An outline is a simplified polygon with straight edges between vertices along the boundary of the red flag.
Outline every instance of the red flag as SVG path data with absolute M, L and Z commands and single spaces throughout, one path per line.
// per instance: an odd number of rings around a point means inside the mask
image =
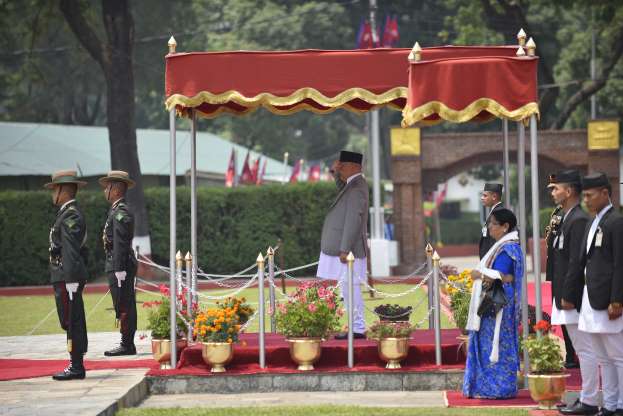
M 320 180 L 321 174 L 321 165 L 317 164 L 315 165 L 310 166 L 308 174 L 308 181 L 311 182 L 317 182 Z
M 258 157 L 251 168 L 251 179 L 252 183 L 257 183 L 258 176 L 259 172 L 260 158 L 262 157 Z
M 257 177 L 256 181 L 256 185 L 261 185 L 263 182 L 263 178 L 265 174 L 266 170 L 267 160 L 265 159 L 262 169 L 260 173 Z
M 387 15 L 385 21 L 382 39 L 382 46 L 385 47 L 392 47 L 393 41 L 391 29 L 392 21 L 389 16 L 390 15 Z
M 290 183 L 294 183 L 298 182 L 298 177 L 300 173 L 301 167 L 301 160 L 298 160 L 295 164 L 289 181 Z
M 361 36 L 360 49 L 374 48 L 374 43 L 372 33 L 372 29 L 370 24 L 367 20 L 364 24 L 363 30 Z
M 230 188 L 234 186 L 235 176 L 235 152 L 233 148 L 232 147 L 232 151 L 229 162 L 225 177 L 225 187 L 226 187 Z
M 438 209 L 446 198 L 447 190 L 447 181 L 444 185 L 444 187 L 441 191 L 437 193 L 435 200 L 435 205 Z
M 250 156 L 248 151 L 243 166 L 241 175 L 240 179 L 240 183 L 244 184 L 248 184 L 253 183 L 252 177 L 252 173 L 249 164 L 249 158 Z
M 392 46 L 394 46 L 398 43 L 399 39 L 399 31 L 398 27 L 397 16 L 394 16 L 390 21 L 390 30 L 392 41 Z

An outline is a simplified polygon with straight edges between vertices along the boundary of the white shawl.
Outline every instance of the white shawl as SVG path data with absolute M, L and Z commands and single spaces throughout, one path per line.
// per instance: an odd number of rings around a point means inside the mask
M 493 279 L 503 279 L 499 271 L 492 269 L 486 266 L 493 263 L 493 257 L 500 247 L 505 243 L 519 240 L 517 231 L 512 231 L 499 240 L 494 244 L 480 261 L 479 265 L 476 269 L 483 275 Z M 482 279 L 475 279 L 473 285 L 469 308 L 466 330 L 478 331 L 480 328 L 480 317 L 477 312 L 481 302 L 482 288 Z M 495 329 L 492 344 L 492 349 L 489 359 L 491 363 L 497 363 L 499 358 L 499 337 L 503 310 L 501 309 L 496 315 Z

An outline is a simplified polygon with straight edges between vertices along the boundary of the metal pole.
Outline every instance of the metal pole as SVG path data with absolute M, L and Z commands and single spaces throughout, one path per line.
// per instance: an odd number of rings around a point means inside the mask
M 257 258 L 258 276 L 258 303 L 259 325 L 258 338 L 259 336 L 259 360 L 260 368 L 265 368 L 265 311 L 264 288 L 264 259 L 260 252 Z
M 439 280 L 440 264 L 440 257 L 436 251 L 435 251 L 432 257 L 433 265 L 433 278 L 434 300 L 434 324 L 435 346 L 435 355 L 436 365 L 442 365 L 441 342 L 441 325 L 440 302 Z
M 540 261 L 540 229 L 539 206 L 539 180 L 538 157 L 538 147 L 537 128 L 536 115 L 530 116 L 530 141 L 531 173 L 532 212 L 533 246 L 533 269 L 535 281 L 536 315 L 536 321 L 542 320 L 541 278 Z
M 591 18 L 592 16 L 591 25 L 591 54 L 590 67 L 591 79 L 593 82 L 596 78 L 596 41 L 594 12 L 594 8 L 591 6 Z M 597 110 L 596 105 L 596 95 L 597 94 L 593 93 L 590 98 L 591 108 L 591 119 L 596 119 L 596 114 Z
M 275 288 L 274 275 L 275 277 L 274 268 L 274 251 L 272 247 L 269 247 L 267 251 L 268 262 L 269 284 L 269 301 L 271 314 L 270 317 L 271 333 L 276 333 L 275 309 L 276 307 Z
M 354 363 L 354 335 L 353 331 L 354 317 L 354 304 L 353 306 L 354 298 L 353 293 L 354 289 L 353 278 L 353 265 L 355 258 L 352 252 L 349 252 L 347 258 L 348 270 L 347 274 L 348 296 L 348 343 L 348 367 L 353 369 Z
M 176 265 L 175 259 L 176 249 L 176 141 L 175 108 L 171 108 L 169 116 L 170 128 L 170 271 L 169 275 L 170 281 L 170 330 L 171 352 L 171 357 L 170 364 L 172 369 L 176 368 L 177 355 L 176 340 L 176 293 L 175 284 L 176 275 L 175 271 Z
M 511 201 L 510 194 L 510 175 L 509 168 L 510 170 L 509 149 L 509 139 L 508 135 L 509 131 L 508 126 L 508 120 L 503 118 L 503 153 L 504 181 L 504 190 L 503 188 L 504 196 L 504 204 L 506 208 L 510 208 Z
M 426 252 L 427 269 L 428 281 L 426 282 L 428 295 L 428 310 L 430 311 L 434 304 L 434 292 L 432 272 L 433 272 L 433 264 L 432 260 L 433 252 L 433 247 L 428 243 L 425 250 Z M 431 314 L 429 314 L 429 323 L 428 328 L 433 330 L 434 326 L 434 316 Z
M 194 295 L 191 291 L 192 279 L 193 257 L 189 251 L 185 256 L 186 268 L 186 284 L 187 290 L 186 295 L 187 309 L 186 307 L 187 317 L 190 324 L 187 329 L 188 329 L 187 341 L 191 342 L 193 338 L 192 336 L 193 334 L 192 327 L 194 323 L 192 320 L 192 304 Z
M 178 250 L 176 254 L 176 292 L 178 296 L 182 294 L 182 285 L 183 263 L 183 258 L 181 252 Z
M 197 179 L 196 156 L 196 137 L 197 129 L 196 112 L 192 110 L 191 121 L 191 251 L 190 253 L 192 257 L 191 284 L 188 288 L 192 293 L 192 298 L 193 302 L 198 302 L 197 287 L 197 204 Z
M 525 188 L 525 128 L 522 121 L 517 123 L 518 129 L 518 156 L 517 161 L 518 169 L 518 189 L 519 211 L 519 223 L 520 245 L 522 250 L 523 266 L 525 276 L 523 277 L 522 284 L 522 318 L 523 338 L 527 339 L 529 332 L 528 313 L 527 290 L 526 253 L 526 244 L 527 240 L 526 235 L 526 211 Z M 527 377 L 530 366 L 528 352 L 524 347 L 524 385 L 527 389 L 528 377 Z
M 373 110 L 371 113 L 372 148 L 372 163 L 373 183 L 374 231 L 372 234 L 372 238 L 381 239 L 383 238 L 382 225 L 383 221 L 382 216 L 380 184 L 380 159 L 379 116 L 378 110 Z

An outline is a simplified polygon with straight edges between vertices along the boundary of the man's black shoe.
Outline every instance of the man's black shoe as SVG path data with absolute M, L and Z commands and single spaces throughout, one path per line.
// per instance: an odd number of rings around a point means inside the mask
M 578 368 L 580 367 L 579 363 L 574 361 L 568 361 L 564 363 L 564 367 L 567 369 L 571 369 Z
M 618 415 L 617 410 L 613 411 L 611 411 L 607 409 L 602 407 L 600 411 L 595 415 L 598 416 L 614 416 Z
M 51 377 L 55 380 L 61 381 L 77 379 L 85 379 L 85 372 L 84 368 L 79 369 L 69 366 L 62 371 L 54 375 Z
M 336 334 L 335 339 L 340 340 L 344 340 L 348 339 L 348 333 L 346 332 L 344 333 Z M 364 339 L 366 338 L 365 334 L 361 333 L 358 333 L 354 332 L 353 334 L 353 338 L 356 339 Z
M 120 345 L 120 346 L 111 350 L 105 351 L 104 355 L 107 356 L 119 356 L 132 355 L 136 355 L 136 348 L 134 345 L 128 346 Z
M 571 406 L 560 409 L 559 408 L 559 412 L 564 415 L 593 415 L 598 414 L 599 410 L 598 406 L 593 406 L 585 404 L 578 400 Z
M 556 406 L 558 410 L 565 408 L 575 406 L 578 402 L 579 404 L 580 399 L 578 397 L 571 405 L 563 403 L 557 404 Z

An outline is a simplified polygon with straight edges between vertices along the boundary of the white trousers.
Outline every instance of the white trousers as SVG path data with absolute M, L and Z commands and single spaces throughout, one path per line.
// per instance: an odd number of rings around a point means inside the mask
M 606 334 L 594 333 L 587 333 L 590 337 L 592 349 L 601 367 L 602 379 L 603 401 L 603 406 L 610 411 L 623 408 L 623 333 L 610 333 Z
M 567 331 L 579 360 L 582 383 L 582 390 L 580 396 L 581 402 L 592 406 L 599 406 L 599 363 L 593 350 L 591 335 L 585 332 L 579 331 L 577 324 L 566 324 Z

